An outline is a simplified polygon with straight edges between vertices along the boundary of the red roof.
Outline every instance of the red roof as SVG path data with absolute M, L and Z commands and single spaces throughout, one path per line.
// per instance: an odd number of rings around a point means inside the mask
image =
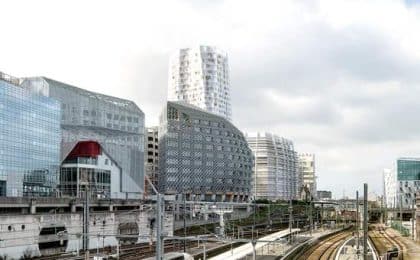
M 72 159 L 80 157 L 92 157 L 97 158 L 97 156 L 101 154 L 101 147 L 99 143 L 95 141 L 79 141 L 65 159 Z

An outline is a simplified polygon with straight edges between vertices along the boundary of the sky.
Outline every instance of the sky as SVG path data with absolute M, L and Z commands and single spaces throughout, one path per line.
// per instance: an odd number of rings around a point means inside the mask
M 228 51 L 231 76 L 233 123 L 244 132 L 268 131 L 293 140 L 296 151 L 304 153 L 315 153 L 318 189 L 333 191 L 334 197 L 354 196 L 356 190 L 362 191 L 364 182 L 368 182 L 370 191 L 382 193 L 382 168 L 392 167 L 397 157 L 420 157 L 420 49 L 420 5 L 415 1 L 345 1 L 337 0 L 305 1 L 295 0 L 251 1 L 245 0 L 181 1 L 43 1 L 1 0 L 0 71 L 19 77 L 34 76 L 45 76 L 93 91 L 133 100 L 146 113 L 146 126 L 158 125 L 158 116 L 167 97 L 168 58 L 176 49 L 198 45 L 213 45 Z

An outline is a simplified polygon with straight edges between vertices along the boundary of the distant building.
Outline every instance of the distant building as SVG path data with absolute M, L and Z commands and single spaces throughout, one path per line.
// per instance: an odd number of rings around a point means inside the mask
M 62 197 L 73 197 L 82 198 L 87 190 L 91 198 L 126 198 L 126 194 L 121 191 L 121 180 L 124 179 L 122 175 L 124 174 L 113 158 L 111 158 L 99 143 L 94 141 L 82 141 L 77 143 L 66 157 L 61 166 L 60 173 L 59 191 Z
M 57 178 L 60 162 L 60 141 L 61 137 L 60 130 L 60 103 L 54 99 L 33 93 L 19 86 L 19 79 L 4 74 L 0 72 L 0 196 L 9 196 L 13 197 L 30 196 L 55 196 L 56 192 Z
M 315 155 L 313 154 L 300 154 L 298 155 L 299 159 L 299 165 L 302 176 L 302 184 L 307 187 L 312 195 L 312 196 L 316 197 L 317 195 L 316 181 L 315 168 Z
M 207 111 L 222 116 L 231 121 L 232 114 L 231 109 L 230 81 L 228 59 L 226 52 L 210 46 L 197 46 L 197 47 L 181 49 L 172 55 L 170 60 L 169 69 L 168 96 L 168 101 L 184 101 Z
M 158 137 L 158 126 L 154 127 L 148 127 L 147 130 L 146 149 L 146 153 L 145 157 L 146 159 L 145 163 L 146 169 L 146 174 L 149 178 L 154 186 L 158 188 L 158 169 L 159 163 L 158 165 L 159 160 Z M 152 189 L 147 181 L 145 183 L 145 191 L 148 194 L 153 194 Z
M 258 199 L 279 200 L 297 199 L 300 196 L 299 189 L 301 185 L 301 181 L 298 163 L 298 157 L 293 145 L 293 142 L 284 138 L 275 135 L 270 133 L 252 133 L 246 135 L 247 141 L 253 152 L 255 160 L 253 180 L 253 195 Z
M 319 190 L 321 191 L 317 191 L 317 199 L 322 201 L 323 200 L 331 200 L 332 198 L 332 193 L 331 191 Z
M 80 141 L 84 141 L 91 140 L 99 142 L 100 144 L 122 169 L 122 191 L 137 196 L 136 193 L 143 192 L 144 184 L 144 114 L 134 102 L 89 91 L 44 77 L 36 77 L 34 78 L 27 78 L 23 80 L 22 86 L 44 95 L 59 100 L 61 104 L 61 127 L 62 135 L 61 160 L 64 160 L 70 151 Z
M 251 192 L 251 179 L 253 162 L 252 153 L 241 131 L 226 119 L 184 102 L 167 102 L 160 117 L 159 136 L 159 175 L 158 182 L 160 192 L 167 194 L 186 194 L 187 200 L 243 202 L 249 199 Z
M 395 170 L 389 169 L 384 169 L 383 172 L 384 197 L 385 205 L 390 208 L 394 206 L 395 202 L 396 195 L 397 189 L 397 176 Z
M 403 208 L 411 208 L 415 200 L 416 195 L 420 190 L 420 158 L 398 158 L 393 168 L 389 170 L 384 170 L 384 187 L 385 189 L 384 194 L 386 203 L 388 207 L 400 207 L 401 204 Z

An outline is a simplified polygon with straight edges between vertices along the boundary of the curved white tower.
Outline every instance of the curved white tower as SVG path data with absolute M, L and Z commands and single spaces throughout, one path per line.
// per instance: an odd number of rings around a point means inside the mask
M 227 53 L 215 47 L 205 46 L 200 46 L 179 50 L 171 56 L 169 66 L 168 101 L 183 101 L 199 107 L 207 111 L 224 117 L 231 121 L 232 111 L 231 113 L 230 83 Z

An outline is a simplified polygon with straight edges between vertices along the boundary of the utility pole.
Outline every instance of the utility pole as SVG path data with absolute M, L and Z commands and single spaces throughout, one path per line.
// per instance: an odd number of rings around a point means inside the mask
M 293 215 L 292 199 L 290 199 L 289 202 L 289 229 L 290 243 L 292 243 L 292 228 L 293 218 L 292 213 Z
M 357 190 L 356 193 L 356 224 L 357 240 L 357 254 L 359 251 L 360 244 L 359 227 L 359 194 Z
M 368 259 L 367 253 L 368 253 L 367 247 L 368 247 L 367 241 L 368 233 L 368 184 L 366 183 L 364 183 L 364 212 L 363 227 L 364 231 L 363 240 L 363 259 L 366 260 Z
M 402 194 L 400 194 L 400 216 L 399 220 L 400 218 L 400 223 L 399 228 L 400 234 L 402 231 Z
M 184 233 L 183 248 L 184 254 L 186 251 L 186 238 L 185 240 L 186 236 L 186 194 L 184 191 L 183 198 L 183 229 Z
M 395 219 L 396 209 L 396 198 L 394 195 L 393 200 L 392 214 L 391 223 L 391 228 L 395 220 L 394 217 Z
M 162 260 L 162 215 L 162 198 L 160 193 L 158 193 L 156 194 L 157 206 L 157 214 L 156 219 L 157 217 L 156 234 L 156 260 Z
M 412 224 L 411 222 L 412 226 L 412 239 L 414 242 L 414 220 L 416 215 L 415 206 L 416 194 L 414 199 L 412 199 Z
M 83 220 L 83 237 L 82 235 L 83 241 L 83 251 L 85 251 L 85 252 L 89 250 L 89 217 L 90 219 L 89 212 L 89 206 L 90 208 L 88 189 L 89 191 L 88 185 L 85 185 L 85 199 L 84 203 Z
M 312 207 L 313 207 L 312 201 L 312 197 L 309 203 L 310 203 L 309 206 L 310 204 L 309 213 L 309 221 L 310 223 L 309 222 L 310 228 L 310 234 L 312 237 L 313 223 L 313 211 Z
M 253 212 L 253 219 L 252 234 L 252 241 L 254 241 L 254 231 L 256 223 L 256 199 L 254 195 L 253 205 L 254 203 Z
M 156 260 L 161 260 L 163 259 L 162 255 L 163 241 L 162 231 L 163 227 L 163 215 L 165 210 L 164 209 L 164 195 L 160 194 L 147 175 L 145 175 L 146 180 L 147 180 L 155 194 L 156 194 L 156 203 L 157 211 L 156 222 L 157 220 L 156 227 Z M 163 204 L 162 202 L 163 199 Z

